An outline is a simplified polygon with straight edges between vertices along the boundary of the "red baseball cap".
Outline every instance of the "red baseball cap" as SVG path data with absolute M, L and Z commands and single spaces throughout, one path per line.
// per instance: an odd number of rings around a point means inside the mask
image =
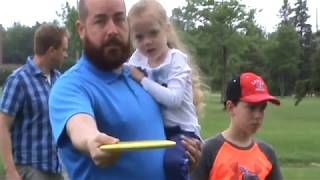
M 280 105 L 280 101 L 276 98 L 275 97 L 270 95 L 268 89 L 267 85 L 261 77 L 251 72 L 245 72 L 235 79 L 231 80 L 228 85 L 226 95 L 226 100 L 239 100 L 250 103 L 257 103 L 267 101 L 277 105 Z

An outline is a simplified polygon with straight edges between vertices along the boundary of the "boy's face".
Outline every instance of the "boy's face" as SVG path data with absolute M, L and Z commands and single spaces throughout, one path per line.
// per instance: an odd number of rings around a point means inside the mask
M 241 101 L 236 105 L 229 101 L 228 110 L 231 116 L 232 122 L 233 127 L 239 131 L 240 131 L 249 135 L 256 133 L 262 124 L 264 116 L 264 113 L 267 106 L 267 102 L 256 103 L 254 104 Z

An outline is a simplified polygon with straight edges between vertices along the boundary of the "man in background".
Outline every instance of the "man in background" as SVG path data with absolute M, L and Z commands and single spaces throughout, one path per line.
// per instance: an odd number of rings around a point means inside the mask
M 0 150 L 4 164 L 5 174 L 6 179 L 11 180 L 59 180 L 63 179 L 61 172 L 62 169 L 60 160 L 57 153 L 57 148 L 53 140 L 53 136 L 49 120 L 48 103 L 49 93 L 53 84 L 60 75 L 56 68 L 59 67 L 67 56 L 68 40 L 68 33 L 66 29 L 53 24 L 43 24 L 37 30 L 34 37 L 34 56 L 27 58 L 26 64 L 16 70 L 8 77 L 4 86 L 0 102 Z

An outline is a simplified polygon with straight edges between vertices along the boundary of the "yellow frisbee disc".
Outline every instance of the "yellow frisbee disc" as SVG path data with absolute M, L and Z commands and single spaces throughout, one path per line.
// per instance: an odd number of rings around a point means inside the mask
M 145 140 L 141 141 L 124 141 L 114 144 L 103 145 L 101 146 L 100 147 L 101 150 L 133 150 L 146 149 L 163 148 L 172 147 L 176 145 L 176 142 L 168 140 Z

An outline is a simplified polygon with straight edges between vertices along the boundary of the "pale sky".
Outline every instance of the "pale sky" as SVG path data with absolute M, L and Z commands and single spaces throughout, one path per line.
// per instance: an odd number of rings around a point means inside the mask
M 41 22 L 45 21 L 49 22 L 59 18 L 56 14 L 57 11 L 61 12 L 61 8 L 63 4 L 67 1 L 72 5 L 76 4 L 77 0 L 0 0 L 0 23 L 3 27 L 7 28 L 12 26 L 14 22 L 19 22 L 24 25 L 30 26 L 34 25 L 36 21 Z M 283 3 L 283 0 L 242 0 L 242 3 L 252 8 L 261 9 L 262 11 L 257 13 L 257 21 L 266 31 L 271 32 L 275 30 L 275 25 L 279 23 L 278 13 Z M 311 15 L 308 22 L 313 25 L 313 32 L 316 28 L 316 8 L 318 8 L 318 15 L 320 18 L 320 5 L 320 0 L 308 0 L 309 15 Z M 159 0 L 160 3 L 165 7 L 170 17 L 171 11 L 173 8 L 181 6 L 186 4 L 184 0 Z M 139 0 L 125 0 L 128 9 Z M 292 4 L 297 0 L 288 0 Z M 320 19 L 318 18 L 319 29 L 320 31 Z

